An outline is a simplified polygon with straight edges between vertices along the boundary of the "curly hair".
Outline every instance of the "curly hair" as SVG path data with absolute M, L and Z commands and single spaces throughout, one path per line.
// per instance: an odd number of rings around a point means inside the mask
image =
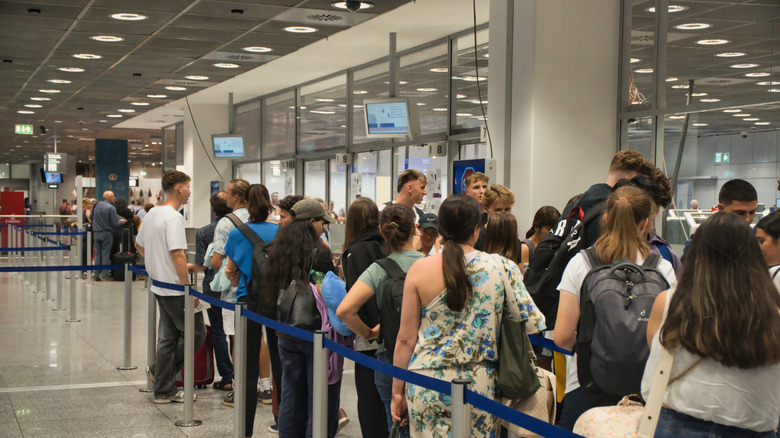
M 515 203 L 515 199 L 514 195 L 511 190 L 504 186 L 503 185 L 493 184 L 485 191 L 482 197 L 481 201 L 482 205 L 489 208 L 496 200 L 500 200 L 507 204 L 512 205 Z
M 632 150 L 624 150 L 617 153 L 613 158 L 609 167 L 610 172 L 617 171 L 633 171 L 643 175 L 652 176 L 656 168 L 654 164 L 642 156 L 638 151 Z
M 292 207 L 298 202 L 304 199 L 304 197 L 300 195 L 288 195 L 279 201 L 278 206 L 282 209 L 291 213 L 292 215 Z

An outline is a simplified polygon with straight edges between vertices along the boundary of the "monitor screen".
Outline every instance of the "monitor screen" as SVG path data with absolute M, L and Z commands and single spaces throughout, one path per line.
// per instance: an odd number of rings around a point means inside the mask
M 58 184 L 62 183 L 62 175 L 61 173 L 49 172 L 44 172 L 44 182 L 48 184 Z
M 217 158 L 240 158 L 244 157 L 244 138 L 240 135 L 212 135 L 213 146 L 214 150 L 214 156 Z
M 466 188 L 465 183 L 466 178 L 472 174 L 478 172 L 485 173 L 485 159 L 473 159 L 469 160 L 453 160 L 453 194 L 459 194 L 464 193 Z
M 410 137 L 412 132 L 410 120 L 409 103 L 407 99 L 389 99 L 385 100 L 368 100 L 364 101 L 366 131 L 368 137 Z
M 131 177 L 133 176 L 129 177 L 129 187 L 138 187 L 139 183 L 139 177 Z

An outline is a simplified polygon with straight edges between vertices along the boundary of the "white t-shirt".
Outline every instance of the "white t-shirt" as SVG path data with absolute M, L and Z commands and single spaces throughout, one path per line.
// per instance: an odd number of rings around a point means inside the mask
M 137 243 L 144 248 L 144 258 L 147 271 L 152 279 L 166 283 L 181 284 L 173 263 L 170 252 L 177 249 L 187 250 L 187 243 L 183 216 L 171 207 L 167 205 L 152 208 L 147 214 L 136 238 Z M 182 292 L 165 289 L 152 285 L 151 289 L 153 293 L 162 296 L 175 296 L 184 295 Z
M 778 289 L 779 292 L 780 290 L 780 265 L 774 265 L 769 268 L 769 272 L 772 279 L 775 285 Z
M 581 251 L 573 257 L 565 268 L 561 281 L 557 289 L 562 292 L 571 293 L 575 295 L 579 303 L 581 289 L 585 278 L 590 271 L 591 267 L 584 253 Z M 577 356 L 576 352 L 568 363 L 566 385 L 565 393 L 568 393 L 580 387 L 577 375 Z M 659 264 L 658 269 L 659 273 L 664 277 L 669 284 L 670 288 L 675 286 L 676 282 L 676 277 L 671 263 L 662 258 Z M 640 265 L 645 261 L 638 252 L 635 262 Z

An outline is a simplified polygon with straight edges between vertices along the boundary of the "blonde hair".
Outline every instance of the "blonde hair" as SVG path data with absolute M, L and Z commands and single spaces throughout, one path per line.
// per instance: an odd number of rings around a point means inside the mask
M 493 184 L 483 193 L 481 202 L 484 207 L 488 208 L 495 202 L 498 200 L 513 206 L 515 202 L 515 198 L 512 192 L 506 187 L 502 185 Z
M 642 189 L 630 186 L 623 186 L 614 191 L 607 200 L 606 220 L 602 228 L 601 236 L 594 245 L 598 256 L 604 264 L 611 264 L 618 260 L 635 260 L 638 251 L 644 259 L 649 255 L 650 249 L 644 237 L 638 234 L 637 227 L 641 222 L 649 218 L 656 205 Z

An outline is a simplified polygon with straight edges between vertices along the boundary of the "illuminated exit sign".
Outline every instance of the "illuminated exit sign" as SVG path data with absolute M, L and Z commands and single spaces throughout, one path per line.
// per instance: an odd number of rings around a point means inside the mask
M 15 134 L 29 135 L 33 135 L 34 134 L 33 125 L 25 124 L 15 124 Z

